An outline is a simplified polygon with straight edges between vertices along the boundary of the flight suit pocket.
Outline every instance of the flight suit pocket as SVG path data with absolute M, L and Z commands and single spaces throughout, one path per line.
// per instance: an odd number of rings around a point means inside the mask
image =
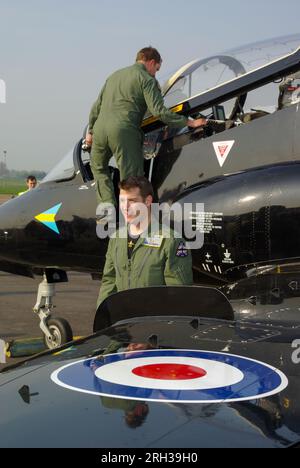
M 165 283 L 164 274 L 164 270 L 161 265 L 151 265 L 151 266 L 148 270 L 148 284 L 151 286 L 155 286 L 164 285 Z
M 185 269 L 180 266 L 175 270 L 175 274 L 179 282 L 185 285 L 191 283 L 190 278 Z
M 117 287 L 118 285 L 118 290 L 122 290 L 127 289 L 127 279 L 128 275 L 127 266 L 126 262 L 125 262 L 120 259 L 120 254 L 121 256 L 120 248 L 119 250 L 118 247 L 115 250 L 115 261 L 116 279 Z

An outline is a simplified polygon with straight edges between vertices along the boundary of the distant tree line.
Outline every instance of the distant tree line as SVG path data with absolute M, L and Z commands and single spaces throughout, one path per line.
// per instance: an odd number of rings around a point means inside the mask
M 0 162 L 0 178 L 4 178 L 22 180 L 22 181 L 26 180 L 29 175 L 34 175 L 38 180 L 42 180 L 46 175 L 46 173 L 42 171 L 38 171 L 34 170 L 30 171 L 26 171 L 22 170 L 23 171 L 11 170 L 7 169 L 7 168 L 4 162 Z

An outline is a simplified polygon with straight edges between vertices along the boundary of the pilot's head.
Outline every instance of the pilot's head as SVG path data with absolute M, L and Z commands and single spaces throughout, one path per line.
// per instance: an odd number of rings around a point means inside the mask
M 161 56 L 157 50 L 157 49 L 154 48 L 150 46 L 144 48 L 139 51 L 136 58 L 136 62 L 141 63 L 143 63 L 146 68 L 148 72 L 151 76 L 155 77 L 156 74 L 160 69 L 162 63 L 162 59 Z
M 149 408 L 147 404 L 143 402 L 142 402 L 137 403 L 137 404 L 133 410 L 126 411 L 125 416 L 125 421 L 128 427 L 132 428 L 130 429 L 135 429 L 139 427 L 144 423 L 149 412 Z
M 141 219 L 150 218 L 151 204 L 153 203 L 154 193 L 152 185 L 145 177 L 141 176 L 136 177 L 132 176 L 127 179 L 120 182 L 119 186 L 120 190 L 120 208 L 127 224 L 132 224 L 138 216 Z
M 28 190 L 32 190 L 32 189 L 36 188 L 37 184 L 37 180 L 35 176 L 28 176 L 26 182 Z

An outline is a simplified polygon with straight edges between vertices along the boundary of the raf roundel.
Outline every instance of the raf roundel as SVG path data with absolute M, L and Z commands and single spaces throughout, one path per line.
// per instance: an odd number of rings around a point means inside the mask
M 60 368 L 51 375 L 52 381 L 58 385 L 67 389 L 88 394 L 114 397 L 114 398 L 162 402 L 187 403 L 214 403 L 244 401 L 270 396 L 282 392 L 288 385 L 288 380 L 282 372 L 264 363 L 240 356 L 217 352 L 186 350 L 148 350 L 136 352 L 126 352 L 102 356 L 73 363 Z

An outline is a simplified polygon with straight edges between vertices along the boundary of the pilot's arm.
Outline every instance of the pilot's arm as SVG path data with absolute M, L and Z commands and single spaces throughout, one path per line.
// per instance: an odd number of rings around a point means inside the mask
M 191 251 L 186 248 L 186 242 L 182 239 L 176 239 L 172 238 L 167 240 L 168 243 L 166 247 L 166 261 L 164 274 L 166 286 L 191 286 L 193 283 L 192 258 Z
M 117 292 L 116 281 L 116 273 L 112 255 L 113 251 L 113 243 L 111 238 L 108 248 L 106 256 L 106 260 L 102 279 L 102 283 L 100 288 L 100 292 L 98 300 L 98 306 L 108 297 L 113 294 Z
M 103 95 L 105 88 L 106 84 L 105 84 L 102 89 L 96 101 L 93 105 L 90 113 L 89 120 L 89 129 L 88 133 L 91 134 L 93 134 L 93 128 L 95 123 L 98 118 L 100 112 L 102 101 Z
M 165 107 L 163 98 L 159 87 L 157 81 L 152 77 L 148 79 L 144 80 L 142 84 L 144 96 L 148 109 L 153 116 L 158 118 L 166 124 L 171 127 L 179 128 L 183 128 L 187 126 L 195 128 L 201 126 L 205 125 L 207 123 L 205 119 L 201 119 L 191 120 L 186 117 L 173 112 L 166 107 Z

